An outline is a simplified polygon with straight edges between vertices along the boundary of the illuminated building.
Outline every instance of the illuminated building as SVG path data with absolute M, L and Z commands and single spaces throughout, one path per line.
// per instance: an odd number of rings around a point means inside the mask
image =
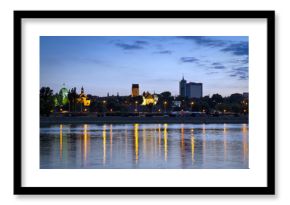
M 158 96 L 154 94 L 153 95 L 148 92 L 145 93 L 144 91 L 142 98 L 143 96 L 143 100 L 142 105 L 144 106 L 152 104 L 152 105 L 156 105 L 158 101 Z
M 68 90 L 64 87 L 62 88 L 61 88 L 59 92 L 54 98 L 54 102 L 55 106 L 63 106 L 69 103 L 68 94 Z
M 132 97 L 136 97 L 139 96 L 139 84 L 132 84 Z
M 84 93 L 84 89 L 82 86 L 81 90 L 81 94 L 79 95 L 78 102 L 83 104 L 85 107 L 90 106 L 90 100 L 86 97 L 88 96 Z

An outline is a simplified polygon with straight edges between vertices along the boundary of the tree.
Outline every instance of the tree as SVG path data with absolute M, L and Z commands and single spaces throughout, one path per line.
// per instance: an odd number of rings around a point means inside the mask
M 235 114 L 241 113 L 242 109 L 241 105 L 237 103 L 233 104 L 232 103 L 231 108 L 232 112 L 237 113 Z
M 41 115 L 45 115 L 49 116 L 51 112 L 54 108 L 54 103 L 53 90 L 52 90 L 48 87 L 42 87 L 40 90 L 40 113 Z
M 241 102 L 243 99 L 243 95 L 238 93 L 234 93 L 236 94 L 232 94 L 229 98 L 230 103 L 241 103 Z
M 171 97 L 171 92 L 167 91 L 163 92 L 160 94 L 163 98 L 168 99 Z
M 212 99 L 213 102 L 218 103 L 222 103 L 223 101 L 223 97 L 219 94 L 213 94 L 211 99 Z
M 70 106 L 72 105 L 73 107 L 73 111 L 76 111 L 76 105 L 78 97 L 79 96 L 76 91 L 76 87 L 72 88 L 71 90 L 69 90 L 68 94 L 68 98 Z

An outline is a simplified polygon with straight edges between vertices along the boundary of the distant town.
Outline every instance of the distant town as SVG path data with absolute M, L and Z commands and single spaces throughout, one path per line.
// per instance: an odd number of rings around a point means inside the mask
M 203 83 L 187 82 L 183 77 L 179 83 L 179 96 L 172 96 L 171 91 L 166 91 L 159 93 L 151 93 L 147 91 L 140 92 L 142 85 L 136 84 L 137 83 L 131 85 L 131 93 L 126 96 L 112 95 L 108 93 L 106 97 L 95 96 L 85 93 L 85 90 L 82 86 L 80 93 L 77 93 L 77 88 L 66 89 L 65 85 L 56 93 L 48 87 L 42 87 L 40 90 L 40 114 L 43 116 L 48 116 L 52 114 L 59 114 L 73 116 L 79 116 L 86 115 L 90 113 L 94 113 L 98 116 L 129 116 L 152 115 L 165 115 L 169 116 L 186 115 L 194 116 L 209 115 L 219 116 L 220 115 L 248 115 L 248 93 L 234 93 L 227 97 L 223 97 L 218 93 L 211 96 L 203 96 Z

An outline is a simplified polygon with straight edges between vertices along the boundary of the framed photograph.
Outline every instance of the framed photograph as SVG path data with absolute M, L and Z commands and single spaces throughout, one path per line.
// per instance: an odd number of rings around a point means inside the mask
M 14 194 L 128 194 L 149 195 L 196 194 L 275 194 L 275 105 L 275 55 L 275 11 L 14 11 Z

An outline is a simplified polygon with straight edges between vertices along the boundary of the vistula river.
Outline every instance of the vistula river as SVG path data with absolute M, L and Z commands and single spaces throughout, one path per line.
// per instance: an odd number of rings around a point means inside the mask
M 249 155 L 248 144 L 248 124 L 101 124 L 54 124 L 40 127 L 40 168 L 43 169 L 247 169 L 249 166 L 248 159 Z

